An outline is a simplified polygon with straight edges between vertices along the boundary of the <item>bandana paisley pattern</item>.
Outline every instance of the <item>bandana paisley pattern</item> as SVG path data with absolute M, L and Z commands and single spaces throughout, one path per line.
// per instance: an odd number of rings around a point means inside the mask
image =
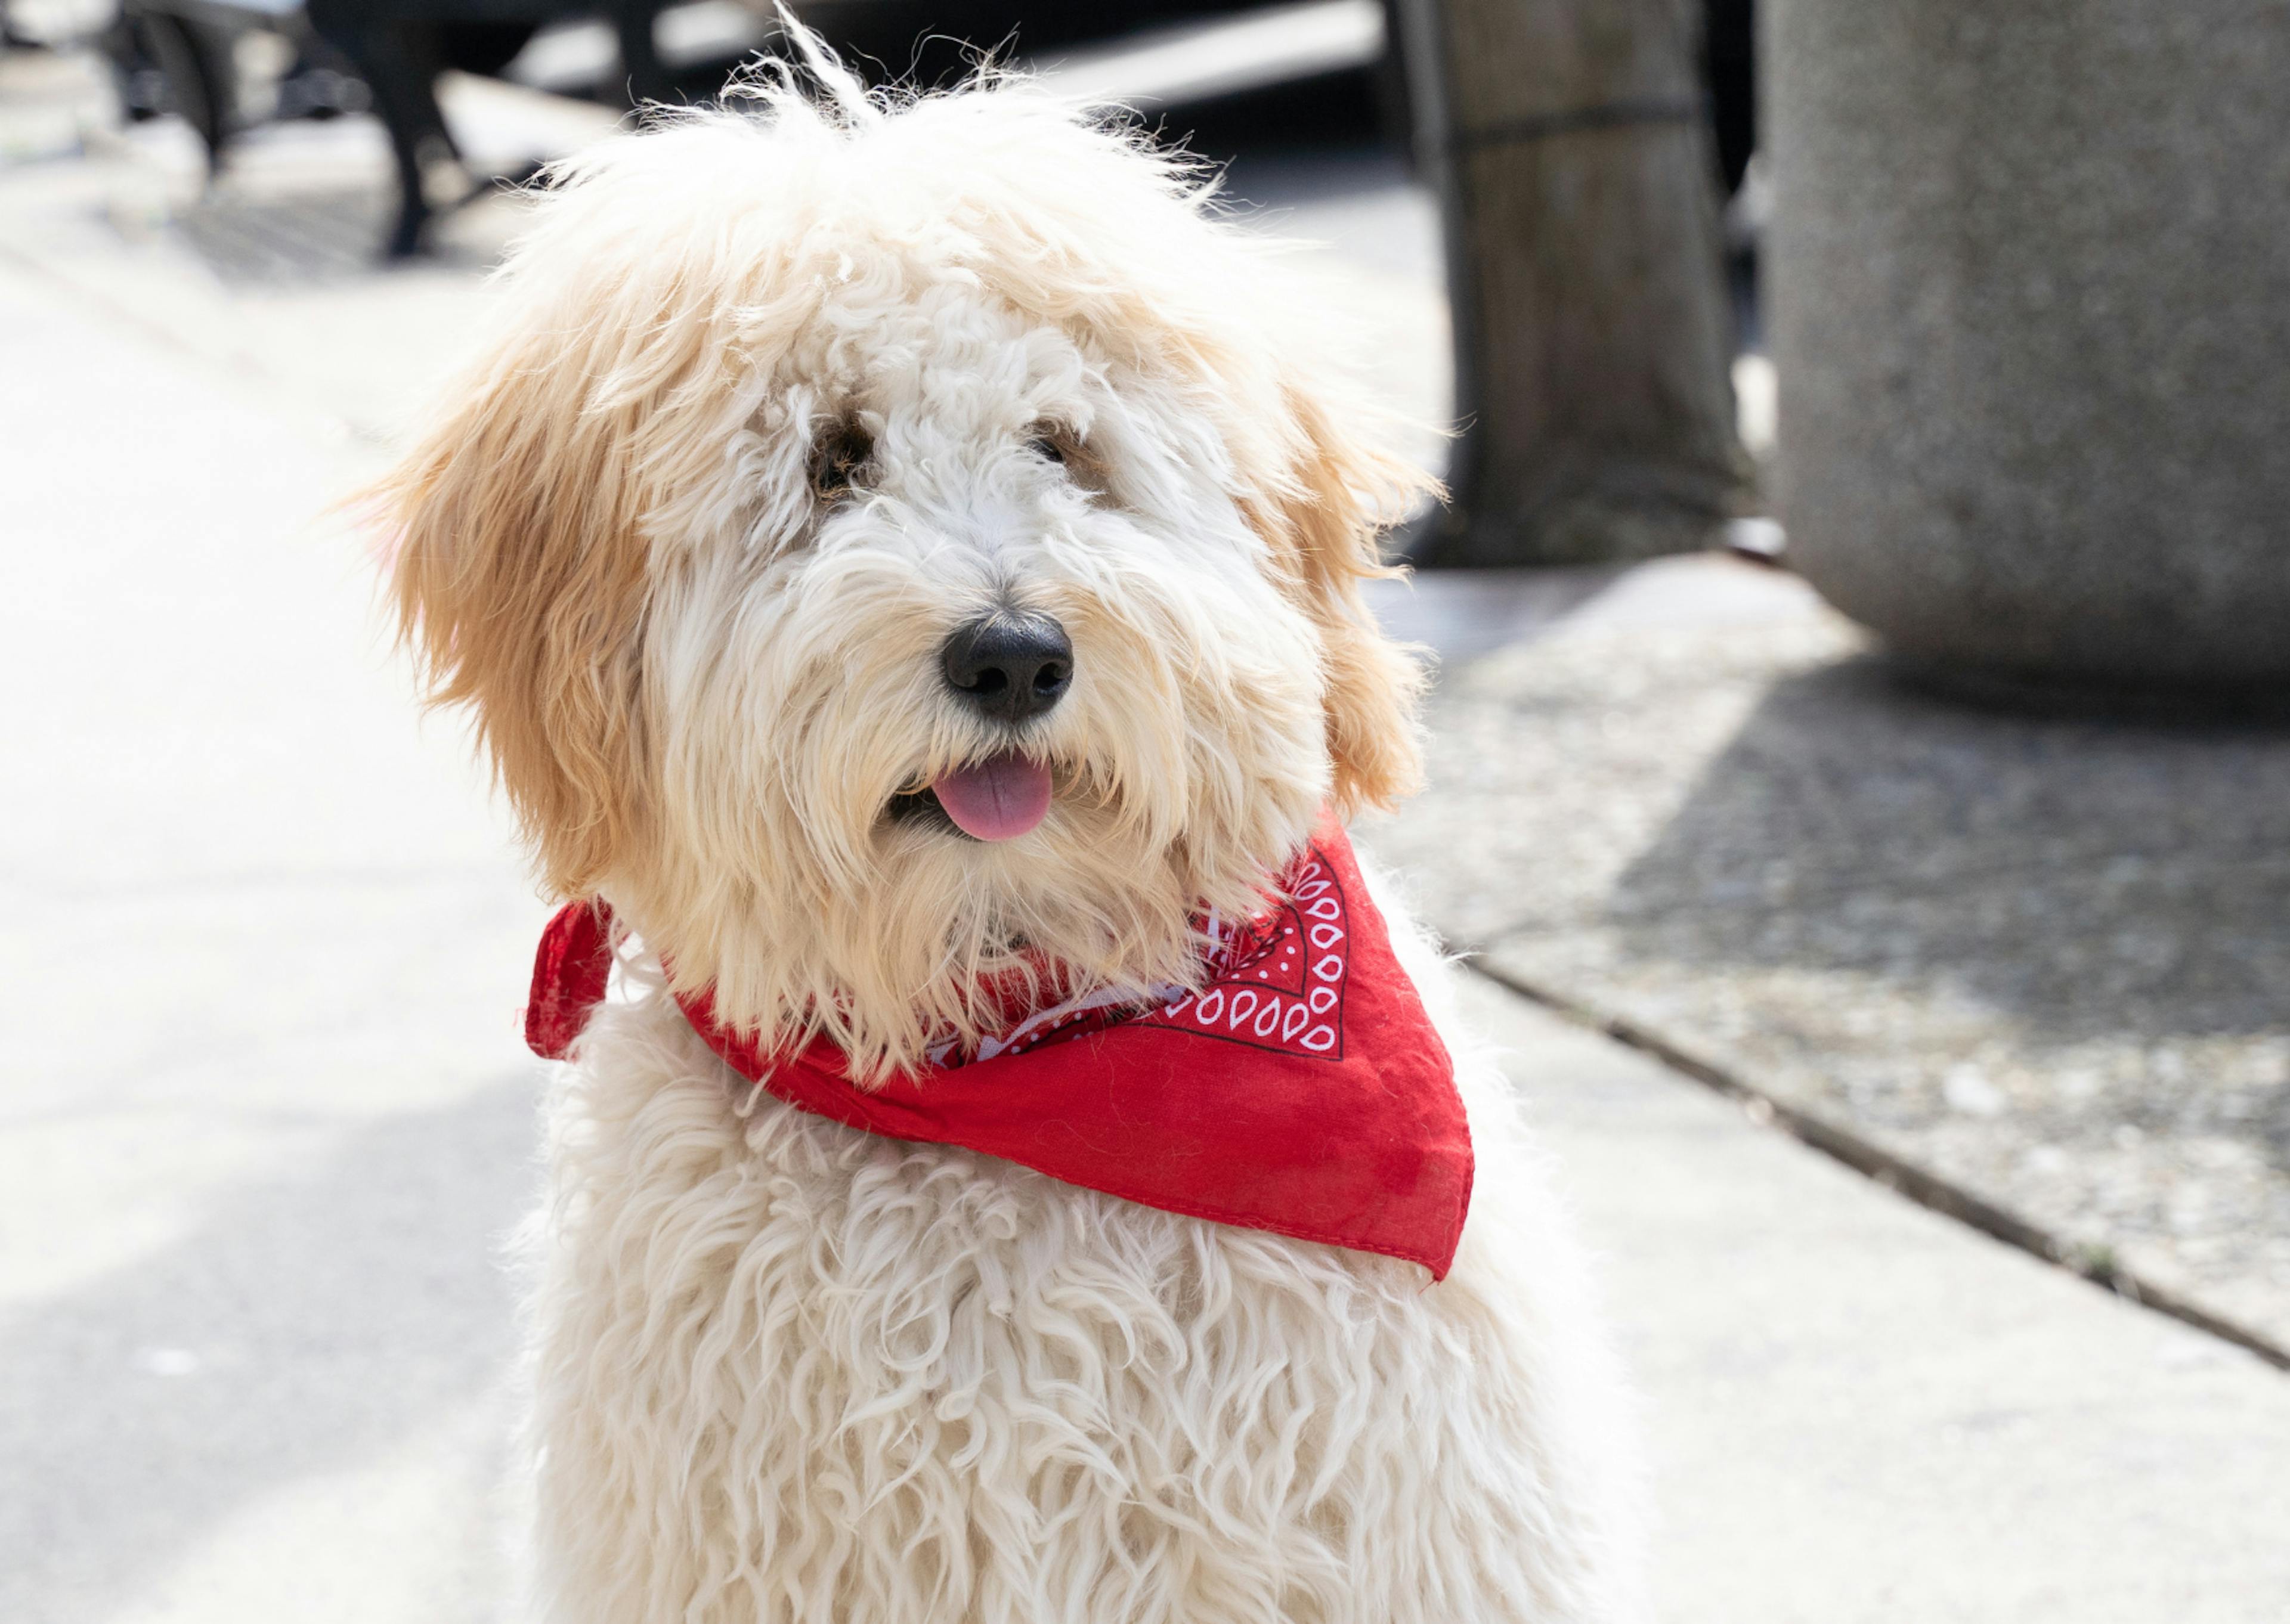
M 1310 849 L 1284 879 L 1277 893 L 1285 900 L 1249 919 L 1226 927 L 1212 915 L 1206 932 L 1217 943 L 1208 960 L 1209 980 L 1197 991 L 1172 987 L 1152 1005 L 1080 998 L 1038 1013 L 984 1044 L 970 1060 L 1023 1053 L 1123 1024 L 1156 1027 L 1237 1042 L 1301 1058 L 1342 1057 L 1342 1007 L 1348 972 L 1349 920 L 1342 887 L 1325 860 Z M 933 1052 L 933 1062 L 954 1069 L 967 1061 L 949 1045 Z

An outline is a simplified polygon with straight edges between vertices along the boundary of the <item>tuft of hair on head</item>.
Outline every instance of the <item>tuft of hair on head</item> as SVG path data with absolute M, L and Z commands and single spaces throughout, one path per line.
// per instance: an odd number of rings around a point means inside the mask
M 820 110 L 833 112 L 850 126 L 863 127 L 879 124 L 887 116 L 887 108 L 835 53 L 822 36 L 797 19 L 784 0 L 774 0 L 774 9 L 781 36 L 792 44 L 803 65 L 819 86 L 822 97 L 812 99 L 816 107 L 823 97 L 826 106 Z M 783 75 L 787 65 L 781 63 Z

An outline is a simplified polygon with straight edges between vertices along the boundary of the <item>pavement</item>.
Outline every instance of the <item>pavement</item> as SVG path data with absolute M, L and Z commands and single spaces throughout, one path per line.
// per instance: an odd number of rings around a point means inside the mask
M 1473 647 L 1501 646 L 1453 670 L 1435 704 L 1430 790 L 1369 836 L 1385 857 L 1417 873 L 1429 917 L 1511 980 L 1638 1028 L 2043 1229 L 2063 1253 L 2187 1301 L 2290 1356 L 2290 731 L 2270 727 L 2132 725 L 2090 716 L 2000 715 L 1926 696 L 1894 675 L 1869 640 L 1792 577 L 1713 556 L 1629 571 L 1550 572 L 1501 595 L 1434 579 L 1389 605 L 1442 636 L 1445 602 L 1461 593 L 1476 618 L 1453 627 Z
M 363 555 L 325 507 L 380 463 L 396 420 L 481 308 L 478 271 L 516 220 L 505 204 L 459 216 L 443 263 L 386 275 L 307 247 L 292 197 L 318 197 L 316 238 L 370 206 L 378 146 L 354 121 L 254 154 L 228 195 L 201 198 L 163 128 L 123 140 L 28 114 L 15 165 L 0 172 L 0 504 L 18 588 L 0 600 L 0 681 L 8 687 L 4 974 L 19 1056 L 0 1089 L 0 1616 L 28 1624 L 500 1619 L 508 1596 L 510 1302 L 496 1250 L 532 1193 L 537 1076 L 515 1023 L 532 940 L 544 916 L 457 726 L 415 720 L 407 676 L 383 645 Z M 2290 1380 L 2251 1356 L 1897 1198 L 1667 1068 L 1480 980 L 1472 984 L 1602 1260 L 1609 1307 L 1645 1396 L 1658 1502 L 1661 1616 L 1681 1620 L 2268 1620 L 2290 1612 Z M 1696 787 L 1774 778 L 1839 818 L 1844 853 L 1883 854 L 1882 807 L 1927 805 L 1912 776 L 1871 799 L 1790 702 L 1844 706 L 1846 737 L 1882 741 L 1910 701 L 1868 698 L 1865 656 L 1786 580 L 1701 559 L 1626 572 L 1430 584 L 1381 605 L 1397 628 L 1445 649 L 1430 792 L 1415 811 L 1365 831 L 1456 939 L 1480 940 L 1519 979 L 1551 976 L 1760 1068 L 1767 1004 L 1709 991 L 1714 948 L 1667 959 L 1607 938 L 1617 886 L 1764 839 L 1765 813 Z M 1391 393 L 1436 415 L 1440 323 L 1428 207 L 1387 169 L 1295 157 L 1257 188 L 1331 238 L 1320 265 L 1413 334 L 1384 352 Z M 1810 1002 L 1890 1012 L 1946 948 L 1910 932 L 1900 960 L 1856 958 Z M 208 219 L 217 207 L 266 220 L 277 253 L 257 276 Z M 70 106 L 52 63 L 30 87 L 0 58 L 0 108 Z M 1811 890 L 1782 893 L 1834 932 L 1863 914 Z M 1786 940 L 1752 967 L 1818 976 L 1825 960 Z M 1976 1126 L 2014 1120 L 2009 1068 L 1982 1062 L 2006 1109 L 1960 1114 Z M 2081 761 L 2105 743 L 2067 732 L 2032 753 Z M 1969 748 L 1929 719 L 1917 756 Z M 2225 772 L 2256 794 L 2273 784 L 2263 761 Z M 2089 844 L 2061 858 L 2070 873 L 2104 868 Z M 530 131 L 503 109 L 501 146 Z

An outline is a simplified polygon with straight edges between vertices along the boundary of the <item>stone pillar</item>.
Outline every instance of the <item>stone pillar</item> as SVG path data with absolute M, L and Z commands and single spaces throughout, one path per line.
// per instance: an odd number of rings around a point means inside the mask
M 1827 597 L 1910 661 L 1969 681 L 2248 692 L 2290 682 L 2290 8 L 2278 0 L 1771 0 L 1766 12 L 1766 128 L 1777 199 L 1766 258 L 1768 324 L 1782 394 L 1777 489 L 1791 563 Z

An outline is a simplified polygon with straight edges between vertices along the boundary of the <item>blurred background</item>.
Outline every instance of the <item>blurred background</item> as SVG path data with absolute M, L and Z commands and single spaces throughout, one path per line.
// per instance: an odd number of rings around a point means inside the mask
M 1377 612 L 1435 661 L 1429 788 L 1359 831 L 1459 953 L 1597 1247 L 1653 1440 L 1661 1614 L 1700 1620 L 2290 1619 L 2290 12 L 2270 0 L 2030 0 L 2003 11 L 1965 0 L 1314 0 L 1287 4 L 843 0 L 795 8 L 880 81 L 949 84 L 989 49 L 1217 163 L 1244 228 L 1283 235 L 1351 332 L 1330 338 L 1421 430 L 1402 449 L 1445 477 L 1453 500 L 1393 538 L 1416 575 L 1382 587 Z M 436 378 L 466 351 L 536 166 L 627 122 L 637 100 L 702 100 L 780 35 L 769 8 L 736 0 L 0 0 L 0 675 L 9 684 L 5 973 L 13 1041 L 0 1089 L 0 1617 L 13 1620 L 496 1619 L 513 1593 L 514 1296 L 496 1254 L 532 1191 L 538 1071 L 517 1038 L 524 973 L 544 914 L 455 722 L 420 723 L 373 610 L 369 563 L 329 506 L 385 465 Z

